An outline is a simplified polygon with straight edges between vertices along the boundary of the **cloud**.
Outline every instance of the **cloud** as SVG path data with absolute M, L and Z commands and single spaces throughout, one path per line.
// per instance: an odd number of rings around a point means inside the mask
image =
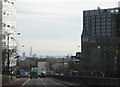
M 117 7 L 117 1 L 120 1 L 118 0 L 75 0 L 36 0 L 38 1 L 32 0 L 17 0 L 17 6 L 16 4 L 17 10 L 17 31 L 21 32 L 21 35 L 18 40 L 20 40 L 20 44 L 24 44 L 25 45 L 25 49 L 23 50 L 20 46 L 21 54 L 24 50 L 27 54 L 29 54 L 30 46 L 33 46 L 34 52 L 39 54 L 39 52 L 44 55 L 49 54 L 53 55 L 57 54 L 61 54 L 73 53 L 79 50 L 80 49 L 76 47 L 79 45 L 80 45 L 80 35 L 82 31 L 82 27 L 83 23 L 82 20 L 83 14 L 83 10 L 88 10 L 95 9 L 99 6 L 102 8 Z
M 17 12 L 19 13 L 23 13 L 23 15 L 26 11 L 26 13 L 30 13 L 33 14 L 34 12 L 34 14 L 38 13 L 36 14 L 40 13 L 45 14 L 43 13 L 48 13 L 48 15 L 52 13 L 53 14 L 57 14 L 55 13 L 60 14 L 68 14 L 73 15 L 71 14 L 76 14 L 76 13 L 80 7 L 80 3 L 79 5 L 77 1 L 75 4 L 75 1 L 77 0 L 74 1 L 70 0 L 72 1 L 70 4 L 70 1 L 66 0 L 61 0 L 63 1 L 57 0 L 57 3 L 56 0 L 45 0 L 45 2 L 39 1 L 37 3 L 35 2 L 32 3 L 28 2 L 29 3 L 25 2 L 27 3 L 26 5 L 24 1 L 24 5 L 22 2 L 20 5 L 20 2 L 17 6 L 17 10 L 18 8 Z M 73 1 L 74 3 L 72 3 Z

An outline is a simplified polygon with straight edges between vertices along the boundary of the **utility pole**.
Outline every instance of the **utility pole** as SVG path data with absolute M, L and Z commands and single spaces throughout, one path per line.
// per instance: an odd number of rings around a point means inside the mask
M 65 73 L 64 70 L 64 57 L 63 60 L 63 75 Z
M 9 32 L 7 35 L 8 39 L 7 37 L 7 45 L 8 53 L 7 51 L 8 56 L 7 63 L 7 74 L 9 74 L 9 66 L 10 62 L 9 55 Z

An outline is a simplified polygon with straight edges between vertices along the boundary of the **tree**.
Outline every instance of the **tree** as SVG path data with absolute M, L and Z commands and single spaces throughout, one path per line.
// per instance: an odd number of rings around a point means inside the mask
M 48 59 L 46 65 L 45 64 L 46 68 L 50 71 L 51 71 L 55 70 L 53 68 L 54 63 L 55 65 L 55 61 L 52 59 Z

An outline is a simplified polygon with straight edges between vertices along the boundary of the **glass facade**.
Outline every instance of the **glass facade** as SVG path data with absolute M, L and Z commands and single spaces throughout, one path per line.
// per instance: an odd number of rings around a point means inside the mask
M 84 23 L 85 21 L 84 25 L 85 24 L 84 28 L 87 30 L 92 30 L 90 31 L 91 35 L 91 36 L 95 37 L 99 37 L 102 36 L 100 37 L 109 36 L 113 36 L 112 29 L 112 25 L 111 27 L 112 23 L 111 15 L 105 15 L 99 14 L 101 15 L 93 15 L 89 16 L 89 15 L 84 17 L 85 19 Z
M 114 60 L 115 58 L 120 56 L 117 52 L 116 54 L 116 49 L 120 51 L 120 45 L 118 41 L 118 40 L 120 37 L 120 8 L 112 8 L 108 9 L 101 9 L 91 10 L 87 10 L 83 12 L 83 32 L 81 37 L 82 41 L 81 39 L 82 52 L 82 56 L 85 66 L 87 72 L 91 72 L 96 73 L 97 76 L 98 72 L 102 72 L 107 76 L 109 77 L 111 75 L 117 73 L 118 68 L 113 66 L 118 66 L 116 65 L 115 65 Z M 116 70 L 115 72 L 115 68 L 117 68 Z M 118 60 L 117 60 L 118 62 L 120 61 Z M 94 65 L 95 67 L 95 68 L 93 67 Z

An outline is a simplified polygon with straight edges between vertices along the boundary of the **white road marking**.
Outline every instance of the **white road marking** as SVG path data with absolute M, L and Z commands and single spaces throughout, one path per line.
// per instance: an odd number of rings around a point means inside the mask
M 44 86 L 45 87 L 47 87 L 43 81 L 41 80 L 43 79 L 40 79 L 42 83 Z
M 29 78 L 25 83 L 20 86 L 21 87 L 22 87 L 31 79 Z

